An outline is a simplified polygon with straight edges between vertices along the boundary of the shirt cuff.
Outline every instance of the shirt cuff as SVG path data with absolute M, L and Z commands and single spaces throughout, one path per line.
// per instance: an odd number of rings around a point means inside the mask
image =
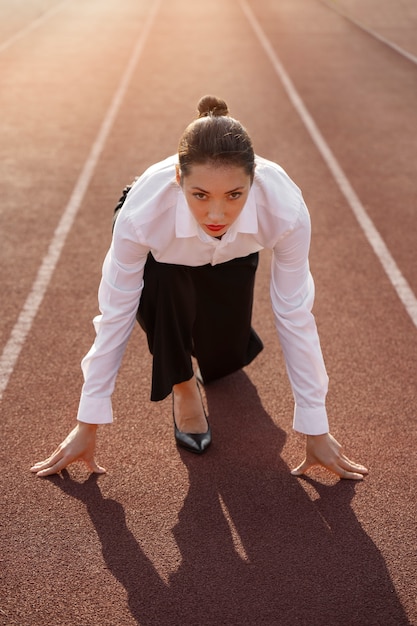
M 324 434 L 329 432 L 329 426 L 327 412 L 325 406 L 313 408 L 306 407 L 302 407 L 295 405 L 293 427 L 298 432 L 309 435 L 317 435 Z
M 77 419 L 79 421 L 92 424 L 100 424 L 111 423 L 113 420 L 113 416 L 111 398 L 109 397 L 100 398 L 88 396 L 82 393 L 81 395 L 78 412 Z

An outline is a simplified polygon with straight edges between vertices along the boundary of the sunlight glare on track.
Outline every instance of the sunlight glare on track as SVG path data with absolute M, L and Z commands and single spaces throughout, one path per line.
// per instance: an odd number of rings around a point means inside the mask
M 261 45 L 271 62 L 290 100 L 301 119 L 316 147 L 322 156 L 333 177 L 355 216 L 362 230 L 380 262 L 397 294 L 416 328 L 417 328 L 417 299 L 409 284 L 401 272 L 385 243 L 366 211 L 343 170 L 313 119 L 277 55 L 246 0 L 240 0 L 241 7 Z
M 59 4 L 52 7 L 40 16 L 32 21 L 26 26 L 17 32 L 4 42 L 0 46 L 0 53 L 1 53 L 26 35 L 40 26 L 48 19 L 61 9 L 69 0 L 63 0 Z
M 44 297 L 64 246 L 66 240 L 82 202 L 98 162 L 127 90 L 133 73 L 140 57 L 162 0 L 155 0 L 153 5 L 144 24 L 143 29 L 135 45 L 123 75 L 111 102 L 89 154 L 51 241 L 48 251 L 38 271 L 37 276 L 3 351 L 0 361 L 0 401 L 2 397 L 24 344 Z
M 348 13 L 335 4 L 330 2 L 327 0 L 318 0 L 331 10 L 337 13 L 372 37 L 376 39 L 410 61 L 415 64 L 417 64 L 417 56 L 409 52 L 367 26 L 362 22 L 354 18 Z

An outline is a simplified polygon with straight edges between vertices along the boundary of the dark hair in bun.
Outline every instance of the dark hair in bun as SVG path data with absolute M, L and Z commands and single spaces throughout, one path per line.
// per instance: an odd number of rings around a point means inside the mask
M 209 163 L 218 166 L 234 166 L 241 167 L 253 178 L 255 164 L 254 162 L 255 156 L 251 140 L 246 130 L 240 122 L 229 116 L 228 106 L 224 100 L 210 95 L 201 98 L 198 104 L 198 117 L 185 130 L 180 140 L 178 150 L 180 167 L 182 176 L 187 176 L 192 165 Z
M 198 104 L 198 108 L 199 118 L 209 116 L 211 115 L 216 116 L 228 116 L 229 112 L 228 107 L 225 101 L 218 98 L 214 96 L 206 95 L 201 98 Z

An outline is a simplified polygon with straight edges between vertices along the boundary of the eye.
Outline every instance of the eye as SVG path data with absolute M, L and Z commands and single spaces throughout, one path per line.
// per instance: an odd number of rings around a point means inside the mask
M 242 196 L 242 192 L 237 191 L 230 194 L 229 197 L 231 200 L 235 200 L 241 197 Z
M 201 192 L 195 192 L 197 193 L 193 193 L 193 195 L 196 199 L 201 200 L 202 200 L 206 199 L 207 195 Z

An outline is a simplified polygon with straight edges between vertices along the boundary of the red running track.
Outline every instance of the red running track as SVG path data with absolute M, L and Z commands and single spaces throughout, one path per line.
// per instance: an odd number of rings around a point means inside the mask
M 272 60 L 278 57 L 309 115 L 385 245 L 412 295 L 417 293 L 416 200 L 416 66 L 316 0 L 213 0 L 209 3 L 163 0 L 159 4 L 143 0 L 30 0 L 18 8 L 8 0 L 0 8 L 0 208 L 2 288 L 0 326 L 3 395 L 1 407 L 2 481 L 0 623 L 6 626 L 244 625 L 395 626 L 417 624 L 416 587 L 416 377 L 417 331 L 411 298 L 408 311 L 345 197 L 282 84 Z M 175 151 L 178 137 L 191 118 L 200 95 L 211 92 L 223 96 L 252 134 L 257 152 L 282 164 L 303 191 L 314 221 L 311 262 L 317 290 L 315 312 L 331 381 L 328 402 L 332 430 L 352 457 L 370 467 L 370 475 L 360 484 L 340 480 L 317 468 L 298 480 L 288 472 L 302 457 L 303 439 L 291 431 L 292 399 L 270 312 L 268 288 L 269 254 L 262 253 L 253 320 L 267 347 L 251 367 L 206 388 L 205 394 L 215 443 L 207 454 L 197 459 L 175 449 L 169 401 L 155 405 L 149 402 L 150 359 L 143 334 L 136 329 L 127 350 L 113 400 L 117 422 L 100 430 L 98 459 L 109 472 L 97 479 L 77 464 L 53 479 L 39 480 L 28 471 L 33 462 L 49 454 L 73 424 L 81 385 L 80 358 L 91 345 L 100 267 L 110 240 L 112 209 L 124 184 L 153 162 Z M 386 36 L 395 31 L 397 45 L 409 46 L 409 30 L 381 23 L 384 10 L 375 24 Z M 343 7 L 358 11 L 358 3 L 345 1 Z M 396 19 L 403 20 L 406 3 L 401 3 Z M 269 57 L 259 37 L 271 45 Z M 135 45 L 138 63 L 131 64 Z

